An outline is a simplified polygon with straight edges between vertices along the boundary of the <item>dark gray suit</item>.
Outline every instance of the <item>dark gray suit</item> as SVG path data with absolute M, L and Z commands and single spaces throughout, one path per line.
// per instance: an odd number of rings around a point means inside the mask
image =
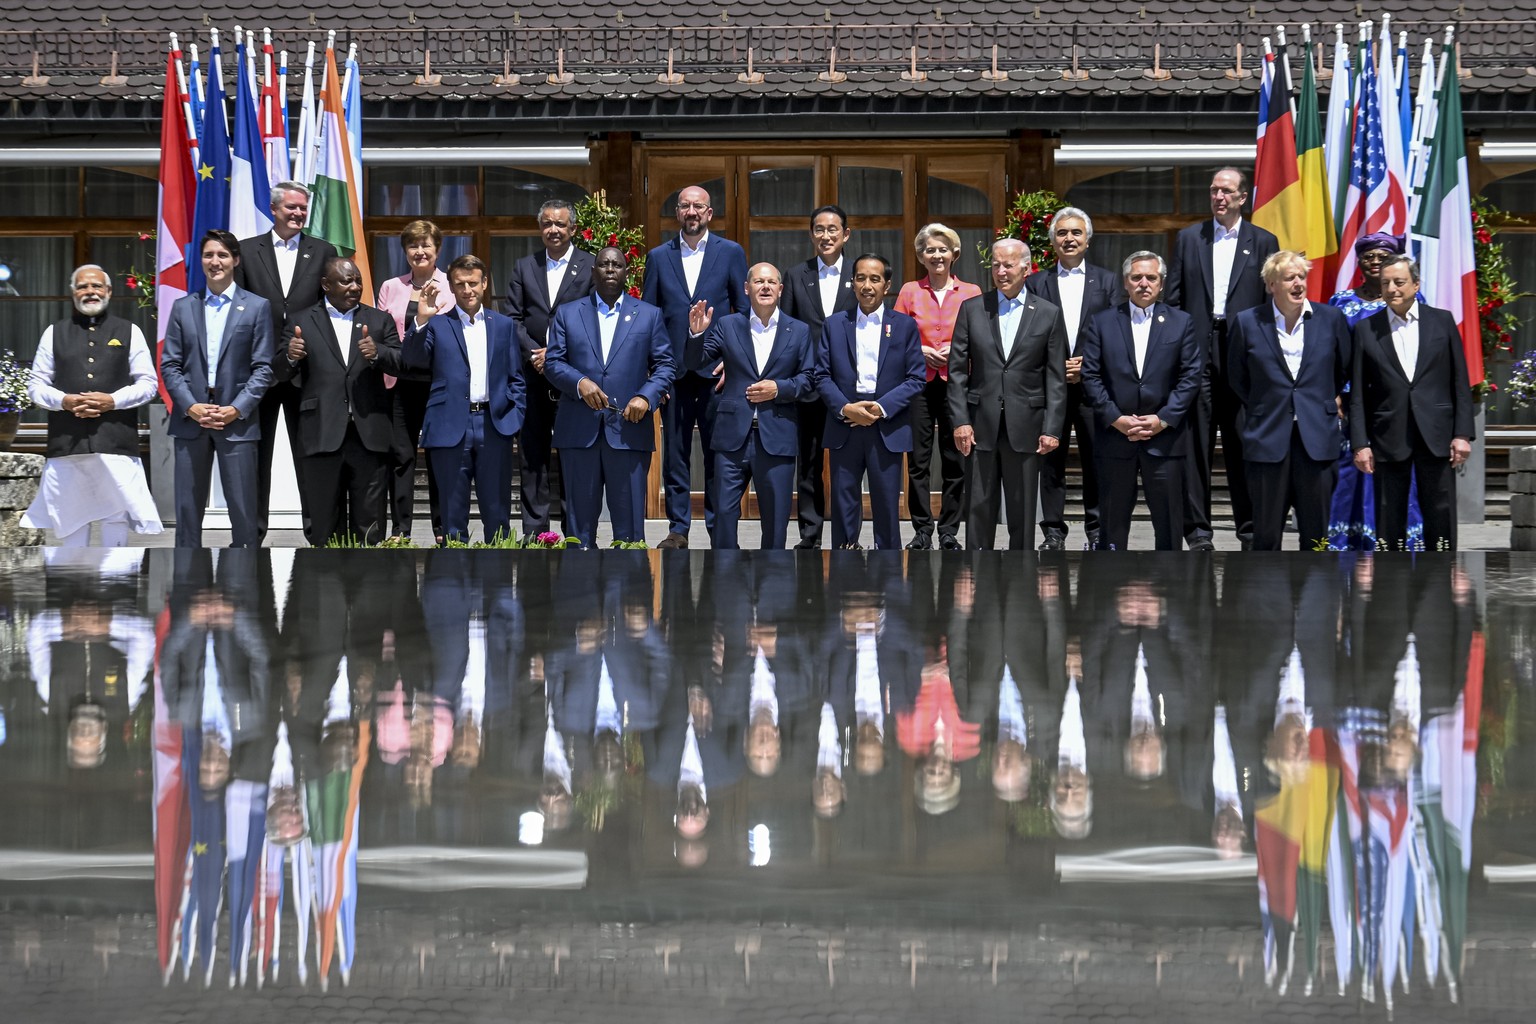
M 999 324 L 999 291 L 990 290 L 961 304 L 953 334 L 949 362 L 949 406 L 954 427 L 972 426 L 976 445 L 969 458 L 969 507 L 966 548 L 989 549 L 993 546 L 1001 504 L 1006 500 L 1010 535 L 1009 549 L 1026 550 L 1032 542 L 1038 486 L 1039 465 L 1036 453 L 1041 435 L 1062 437 L 1066 403 L 1066 333 L 1059 308 L 1021 289 L 1017 297 L 1024 305 L 1012 346 L 1006 357 Z
M 220 347 L 214 387 L 210 392 L 203 292 L 195 292 L 180 299 L 172 306 L 161 357 L 161 379 L 171 400 L 166 429 L 175 442 L 176 492 L 176 546 L 202 547 L 202 517 L 208 501 L 213 460 L 216 454 L 230 515 L 233 547 L 259 546 L 257 446 L 262 431 L 257 410 L 273 379 L 274 336 L 271 327 L 272 310 L 265 300 L 235 285 L 229 289 L 230 305 Z M 237 408 L 239 417 L 223 430 L 208 430 L 186 415 L 192 405 L 208 403 Z

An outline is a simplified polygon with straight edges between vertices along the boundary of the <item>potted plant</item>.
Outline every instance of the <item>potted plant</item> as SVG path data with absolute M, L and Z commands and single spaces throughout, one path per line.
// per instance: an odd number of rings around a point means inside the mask
M 21 412 L 30 408 L 32 404 L 28 394 L 28 386 L 30 379 L 30 368 L 17 362 L 11 352 L 0 353 L 0 450 L 8 450 L 16 436 Z

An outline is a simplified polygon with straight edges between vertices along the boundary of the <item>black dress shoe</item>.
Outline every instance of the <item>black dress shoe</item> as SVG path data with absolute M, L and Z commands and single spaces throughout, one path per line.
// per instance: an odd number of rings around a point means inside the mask
M 1051 551 L 1064 552 L 1066 549 L 1066 541 L 1065 536 L 1053 534 L 1046 536 L 1039 546 L 1038 550 L 1042 552 L 1053 552 Z
M 688 549 L 688 539 L 686 535 L 674 532 L 669 532 L 667 536 L 657 546 L 658 550 Z
M 908 550 L 927 550 L 932 548 L 932 540 L 929 535 L 921 533 L 914 536 L 905 546 Z
M 1098 530 L 1093 530 L 1086 533 L 1086 548 L 1092 550 L 1098 550 L 1100 534 Z
M 956 551 L 962 550 L 962 545 L 954 535 L 942 535 L 940 538 L 940 546 L 941 550 Z
M 817 550 L 821 548 L 821 543 L 819 539 L 803 539 L 794 546 L 794 550 Z
M 1192 552 L 1207 552 L 1214 551 L 1214 545 L 1211 539 L 1202 537 L 1198 537 L 1188 541 L 1188 549 Z

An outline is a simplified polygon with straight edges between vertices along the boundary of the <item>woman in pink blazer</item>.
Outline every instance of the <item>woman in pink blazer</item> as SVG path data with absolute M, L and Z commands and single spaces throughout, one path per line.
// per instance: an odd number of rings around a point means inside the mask
M 416 316 L 422 290 L 430 281 L 437 284 L 437 313 L 446 312 L 454 306 L 454 299 L 446 275 L 436 264 L 443 237 L 440 229 L 430 221 L 416 220 L 407 225 L 400 235 L 409 270 L 406 274 L 383 281 L 378 289 L 377 306 L 394 317 L 400 336 L 404 338 L 408 323 Z M 409 537 L 411 531 L 414 503 L 416 457 L 430 385 L 429 378 L 412 373 L 395 381 L 393 465 L 391 504 L 393 535 Z M 437 488 L 429 470 L 429 503 L 434 537 L 440 538 L 441 532 Z

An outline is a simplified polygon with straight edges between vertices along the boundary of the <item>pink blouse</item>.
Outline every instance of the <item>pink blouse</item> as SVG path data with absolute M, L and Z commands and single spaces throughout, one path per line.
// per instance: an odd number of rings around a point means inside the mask
M 905 283 L 900 290 L 894 309 L 913 317 L 917 322 L 923 347 L 927 350 L 945 352 L 950 345 L 960 305 L 966 300 L 981 295 L 980 287 L 951 277 L 951 286 L 940 301 L 926 276 L 919 279 Z M 926 367 L 927 380 L 931 381 L 937 377 L 948 380 L 947 366 L 939 369 Z

